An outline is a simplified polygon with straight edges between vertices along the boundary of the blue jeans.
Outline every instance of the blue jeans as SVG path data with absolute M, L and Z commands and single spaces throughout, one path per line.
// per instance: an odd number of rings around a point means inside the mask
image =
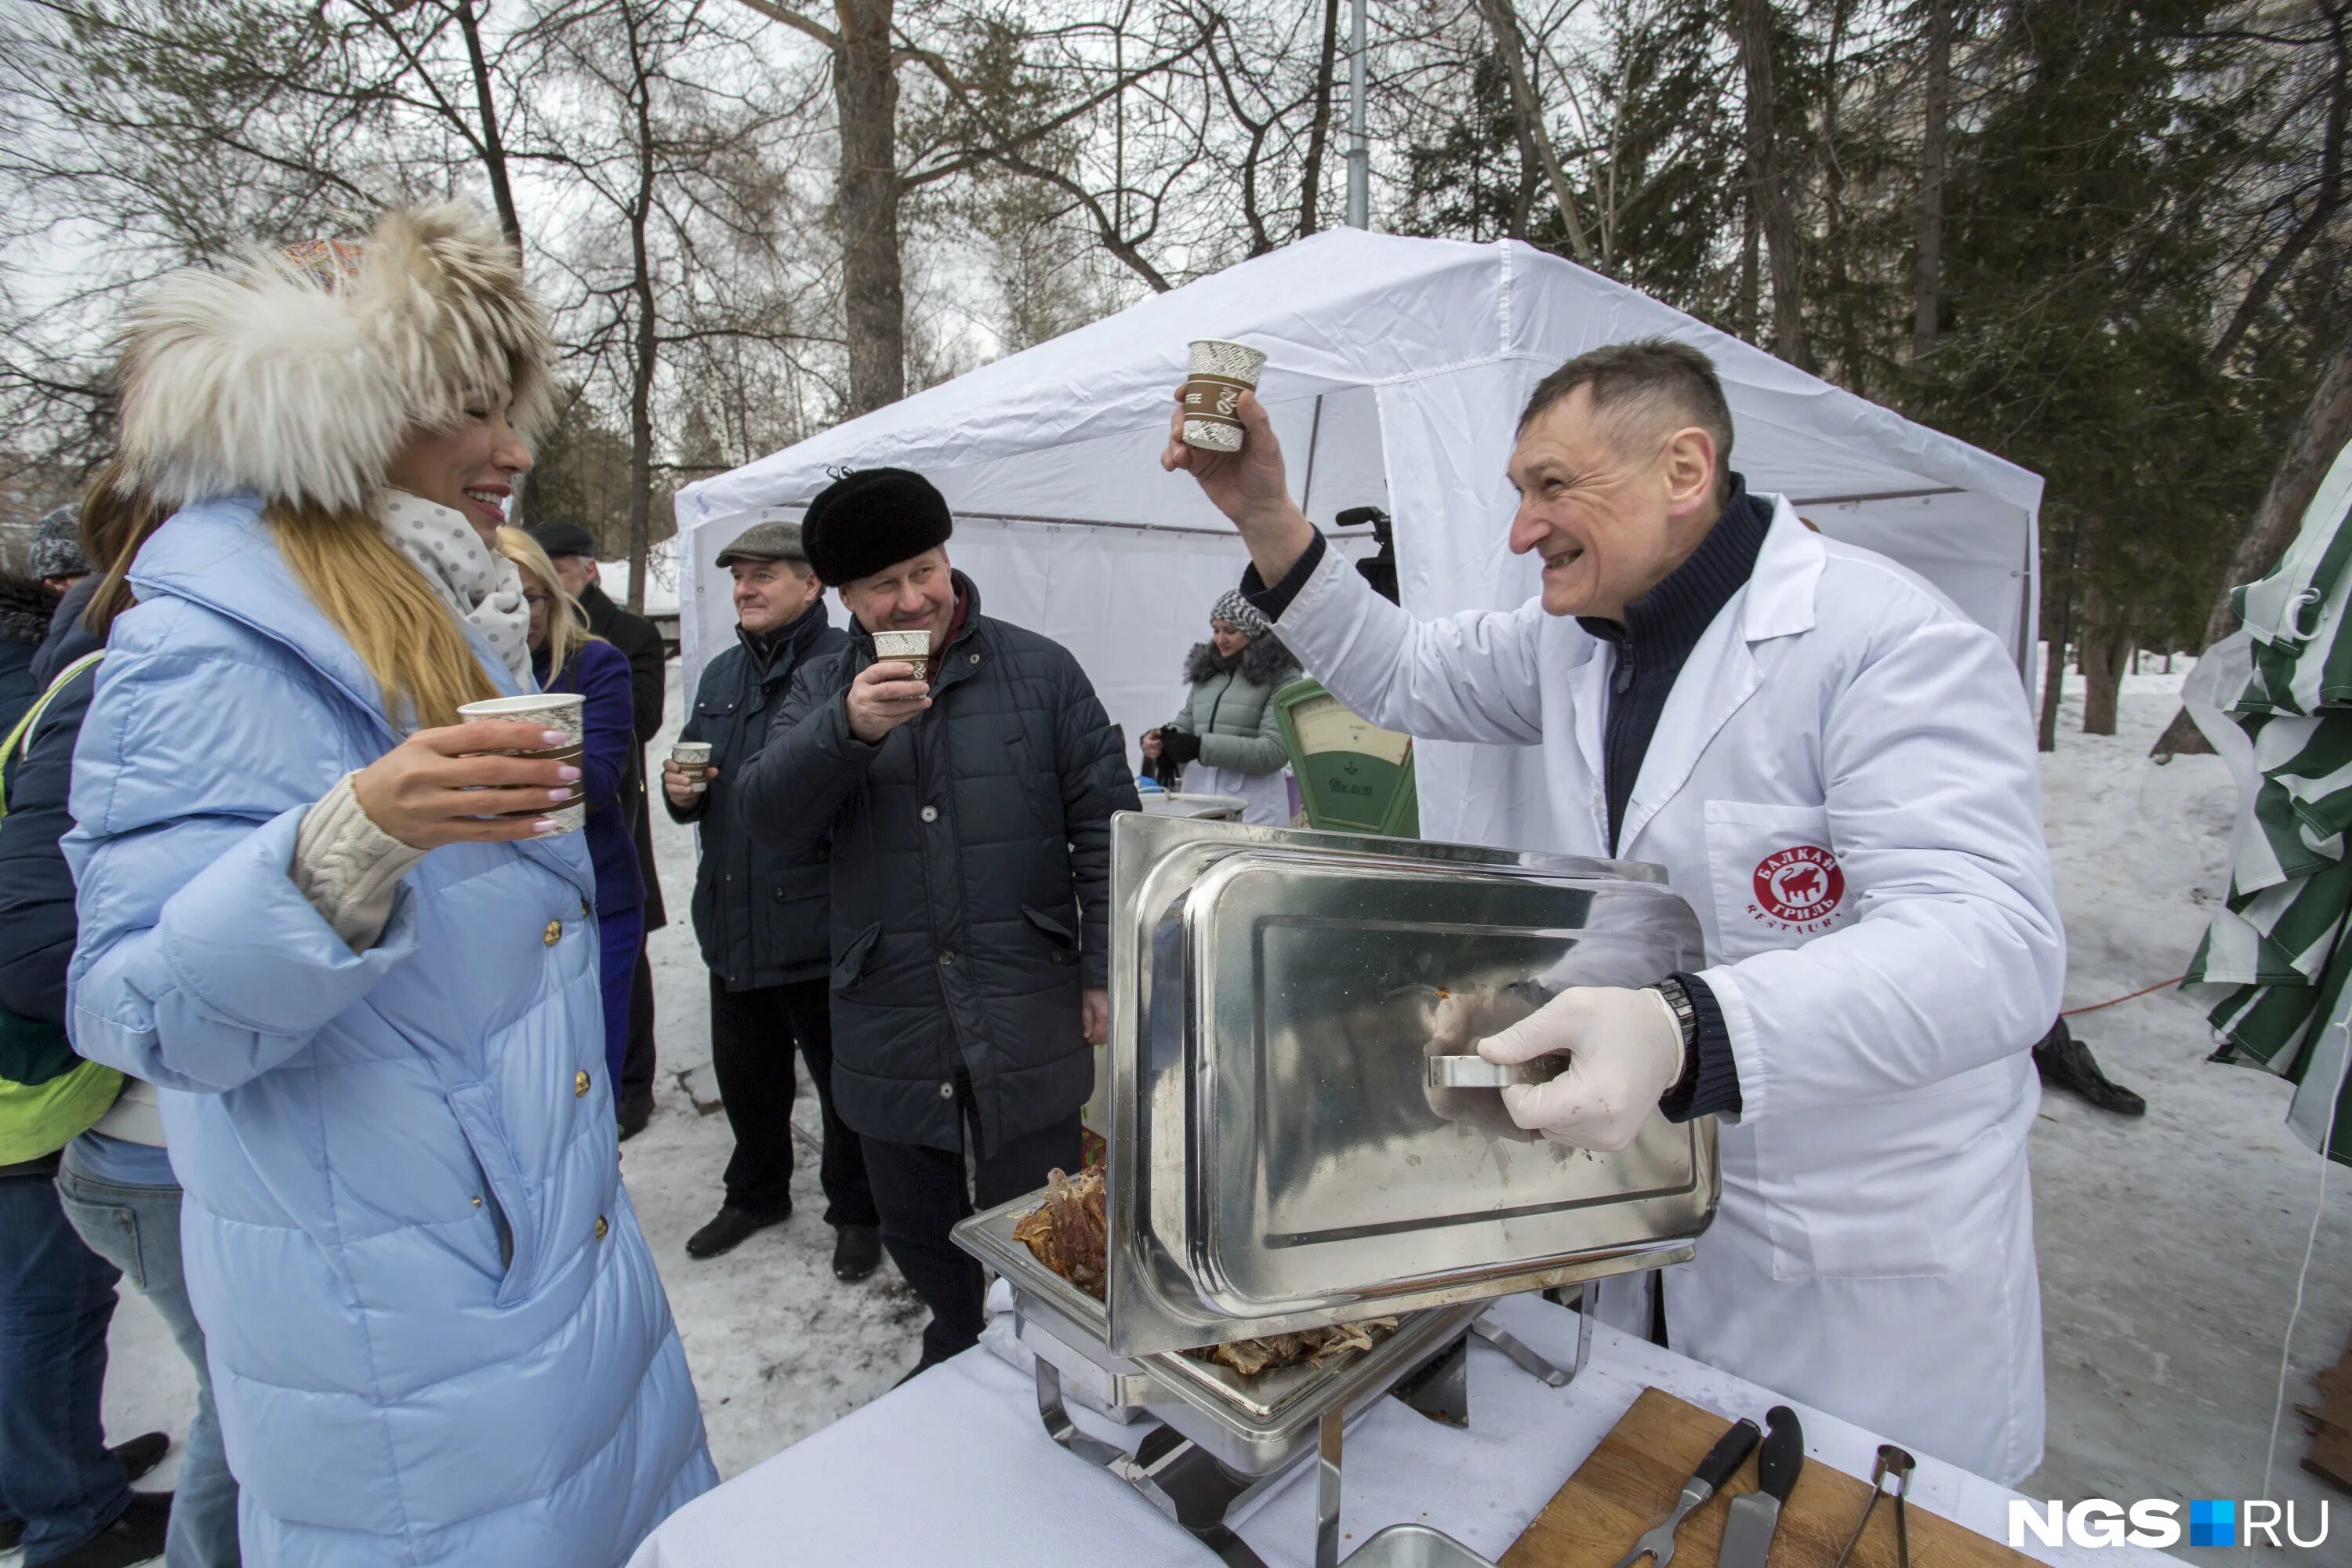
M 108 1328 L 116 1302 L 117 1268 L 86 1247 L 68 1223 L 54 1181 L 47 1175 L 0 1177 L 0 1505 L 24 1521 L 23 1547 L 26 1564 L 40 1564 L 80 1547 L 128 1509 L 131 1496 L 121 1465 L 106 1449 L 100 1418 Z
M 184 1279 L 180 1247 L 181 1188 L 175 1185 L 128 1185 L 92 1176 L 68 1148 L 57 1178 L 57 1190 L 68 1218 L 88 1246 L 126 1274 L 161 1315 L 194 1371 L 198 1390 L 197 1409 L 185 1437 L 168 1530 L 166 1568 L 235 1568 L 238 1563 L 237 1486 L 228 1468 L 215 1407 L 203 1333 L 190 1306 Z

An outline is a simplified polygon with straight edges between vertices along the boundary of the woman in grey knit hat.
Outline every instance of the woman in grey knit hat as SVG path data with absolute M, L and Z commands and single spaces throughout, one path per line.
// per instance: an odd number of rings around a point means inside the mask
M 1270 623 L 1236 591 L 1218 599 L 1210 615 L 1211 640 L 1195 645 L 1187 656 L 1184 674 L 1191 689 L 1176 718 L 1141 738 L 1144 758 L 1184 768 L 1183 785 L 1191 792 L 1238 796 L 1245 802 L 1244 822 L 1287 826 L 1292 816 L 1285 772 L 1288 761 L 1272 697 L 1300 675 L 1297 662 L 1276 635 Z

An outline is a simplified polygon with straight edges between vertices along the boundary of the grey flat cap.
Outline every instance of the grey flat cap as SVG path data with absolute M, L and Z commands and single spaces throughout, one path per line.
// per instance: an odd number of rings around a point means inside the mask
M 748 561 L 785 561 L 807 564 L 808 557 L 803 543 L 801 524 L 783 521 L 769 521 L 757 524 L 737 536 L 718 555 L 715 564 L 723 569 L 738 559 Z

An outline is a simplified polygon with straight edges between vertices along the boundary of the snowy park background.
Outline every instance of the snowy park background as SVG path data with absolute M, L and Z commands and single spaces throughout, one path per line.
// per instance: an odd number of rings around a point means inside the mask
M 2307 1519 L 2330 1490 L 2296 1467 L 2305 1438 L 2290 1405 L 2313 1397 L 2309 1378 L 2342 1352 L 2352 1315 L 2352 1193 L 2331 1192 L 2293 1346 L 2276 1462 L 2263 1479 L 2284 1343 L 2323 1167 L 2284 1127 L 2288 1086 L 2249 1070 L 2211 1066 L 2202 1019 L 2168 989 L 2074 1020 L 2111 1075 L 2147 1096 L 2147 1120 L 2123 1121 L 2062 1097 L 2045 1099 L 2032 1146 L 2049 1380 L 2048 1460 L 2021 1490 L 2035 1498 L 2297 1498 Z M 624 1149 L 624 1173 L 680 1323 L 719 1471 L 730 1477 L 886 1392 L 916 1358 L 923 1310 L 888 1268 L 856 1287 L 835 1282 L 814 1170 L 815 1100 L 803 1091 L 795 1217 L 720 1259 L 689 1262 L 683 1242 L 715 1209 L 730 1139 L 708 1068 L 706 977 L 685 914 L 695 852 L 690 833 L 655 810 L 655 833 L 674 922 L 653 939 L 663 1064 L 655 1121 Z M 2069 679 L 2056 752 L 2043 759 L 2049 831 L 2071 949 L 2069 1007 L 2113 998 L 2180 973 L 2221 889 L 2235 795 L 2222 764 L 2209 756 L 2152 765 L 2147 749 L 2173 711 L 2186 660 L 2177 673 L 2126 676 L 2116 737 L 2082 735 L 2080 679 Z M 127 1288 L 114 1327 L 106 1408 L 110 1436 L 184 1427 L 194 1392 L 184 1367 L 155 1317 Z M 170 1486 L 177 1448 L 146 1486 Z M 2336 1507 L 2335 1540 L 2352 1536 L 2352 1519 Z M 2185 1559 L 2221 1563 L 2222 1552 L 2182 1551 Z M 671 692 L 672 727 L 685 704 Z

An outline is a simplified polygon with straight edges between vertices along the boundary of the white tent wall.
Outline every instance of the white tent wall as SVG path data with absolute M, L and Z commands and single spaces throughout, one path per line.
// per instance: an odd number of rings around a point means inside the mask
M 724 574 L 707 563 L 726 539 L 766 516 L 795 517 L 838 467 L 908 466 L 935 480 L 960 519 L 950 555 L 979 584 L 986 610 L 1057 638 L 1076 653 L 1130 741 L 1174 710 L 1181 658 L 1245 563 L 1238 540 L 1187 478 L 1157 468 L 1187 340 L 1212 333 L 1242 339 L 1270 354 L 1260 390 L 1288 458 L 1290 489 L 1319 526 L 1350 505 L 1377 504 L 1394 514 L 1403 602 L 1423 616 L 1514 605 L 1536 591 L 1534 563 L 1509 555 L 1506 535 L 1515 499 L 1503 474 L 1518 411 L 1540 375 L 1590 347 L 1654 334 L 1696 343 L 1713 357 L 1735 416 L 1734 463 L 1756 490 L 1786 493 L 1824 534 L 1876 548 L 1922 574 L 2011 647 L 2026 682 L 2033 654 L 2038 477 L 1846 393 L 1614 282 L 1515 242 L 1481 246 L 1336 230 L 1236 266 L 681 491 L 677 515 L 686 543 L 684 641 L 688 671 L 732 633 Z M 1423 831 L 1431 837 L 1538 846 L 1550 842 L 1535 754 L 1430 743 L 1422 749 Z

